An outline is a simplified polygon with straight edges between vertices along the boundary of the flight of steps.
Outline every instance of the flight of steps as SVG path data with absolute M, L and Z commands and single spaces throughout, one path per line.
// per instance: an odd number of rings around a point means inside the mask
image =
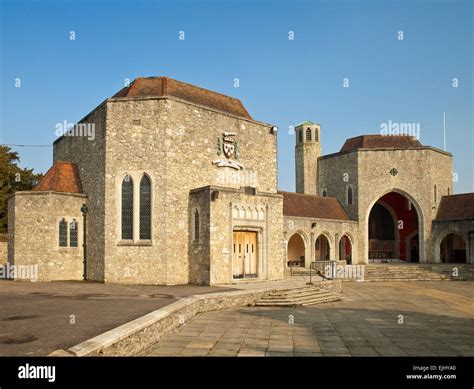
M 420 265 L 409 264 L 399 265 L 388 264 L 376 265 L 370 264 L 365 266 L 364 277 L 364 281 L 418 281 L 441 280 L 461 280 L 474 279 L 474 266 L 462 264 L 438 264 L 428 265 L 430 264 Z M 453 276 L 453 268 L 457 268 L 458 274 L 457 278 Z
M 295 267 L 291 270 L 286 268 L 284 272 L 285 276 L 285 277 L 296 276 L 303 276 L 308 277 L 310 276 L 310 270 L 309 268 L 301 267 Z M 317 272 L 316 270 L 312 269 L 311 271 L 311 275 L 314 277 L 320 277 Z
M 277 290 L 271 292 L 264 297 L 255 302 L 255 306 L 305 306 L 318 304 L 328 302 L 338 301 L 342 299 L 342 294 L 338 292 L 334 291 L 321 289 L 315 286 L 307 285 L 307 286 L 289 289 Z

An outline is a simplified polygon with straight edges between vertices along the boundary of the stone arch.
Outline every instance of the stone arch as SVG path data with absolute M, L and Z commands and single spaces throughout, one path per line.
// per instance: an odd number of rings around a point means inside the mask
M 306 256 L 308 239 L 306 235 L 303 231 L 299 230 L 292 233 L 286 243 L 287 261 L 287 266 L 298 266 L 298 262 L 300 267 L 304 267 L 307 260 Z
M 339 256 L 338 260 L 346 260 L 348 264 L 352 264 L 353 260 L 352 261 L 354 250 L 354 239 L 350 233 L 348 232 L 344 232 L 341 236 L 338 243 L 339 244 L 339 248 L 338 253 L 339 251 Z M 345 251 L 343 255 L 341 255 L 341 254 L 341 244 L 345 238 L 348 240 L 350 247 L 350 253 L 347 257 Z M 342 247 L 342 248 L 346 248 L 344 247 Z
M 444 236 L 440 244 L 440 251 L 445 251 L 440 256 L 441 262 L 446 263 L 467 263 L 468 254 L 467 253 L 468 246 L 467 242 L 465 238 L 462 234 L 456 232 L 452 232 Z M 459 247 L 454 247 L 456 245 Z M 451 245 L 451 247 L 447 246 Z
M 418 219 L 419 247 L 419 262 L 421 263 L 425 262 L 425 217 L 422 208 L 419 203 L 417 199 L 409 193 L 401 189 L 397 188 L 392 188 L 380 192 L 374 196 L 367 209 L 364 221 L 365 223 L 365 237 L 364 241 L 365 245 L 365 258 L 368 263 L 369 255 L 369 246 L 368 242 L 369 228 L 369 219 L 370 213 L 374 205 L 385 195 L 389 193 L 394 192 L 399 194 L 403 196 L 411 202 L 411 206 L 415 207 Z
M 333 246 L 333 241 L 330 234 L 326 231 L 322 231 L 317 235 L 315 240 L 313 244 L 314 246 L 314 252 L 315 260 L 331 260 L 331 254 Z
M 443 263 L 441 253 L 441 245 L 446 238 L 451 235 L 456 235 L 460 237 L 464 243 L 465 257 L 465 263 L 469 263 L 469 251 L 468 253 L 469 245 L 469 235 L 455 228 L 451 228 L 443 233 L 438 233 L 436 238 L 434 239 L 435 259 L 435 263 Z

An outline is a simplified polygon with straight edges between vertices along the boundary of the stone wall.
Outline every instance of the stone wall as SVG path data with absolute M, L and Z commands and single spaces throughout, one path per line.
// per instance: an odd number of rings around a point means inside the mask
M 189 206 L 188 213 L 189 217 L 188 224 L 189 230 L 188 234 L 189 238 L 189 282 L 193 284 L 203 285 L 204 284 L 210 284 L 210 251 L 211 231 L 216 230 L 211 225 L 210 205 L 211 199 L 211 195 L 210 191 L 204 190 L 199 190 L 195 191 L 191 191 L 189 198 Z M 199 236 L 195 236 L 195 225 L 196 221 L 195 214 L 197 210 L 199 213 Z
M 78 123 L 90 123 L 94 125 L 94 138 L 90 139 L 86 136 L 63 136 L 54 142 L 54 161 L 64 161 L 71 162 L 77 165 L 83 192 L 87 194 L 88 198 L 87 204 L 88 208 L 87 239 L 87 256 L 88 260 L 87 273 L 87 279 L 98 281 L 104 281 L 104 243 L 105 185 L 105 142 L 106 104 L 103 103 Z
M 328 197 L 334 197 L 338 198 L 340 202 L 352 220 L 358 220 L 359 214 L 357 204 L 359 198 L 358 193 L 359 189 L 358 174 L 358 165 L 359 161 L 357 152 L 349 153 L 333 154 L 319 159 L 318 162 L 319 175 L 318 173 L 319 185 L 319 191 L 318 195 L 322 195 L 324 189 Z M 352 187 L 353 195 L 353 199 L 352 204 L 348 204 L 347 197 L 347 190 L 350 185 Z
M 37 265 L 37 281 L 68 280 L 83 280 L 83 232 L 82 215 L 80 209 L 86 198 L 84 195 L 60 193 L 54 192 L 16 192 L 8 201 L 9 217 L 9 246 L 8 261 L 10 265 Z M 69 223 L 75 220 L 78 224 L 78 247 L 59 247 L 59 221 L 64 218 L 68 224 L 68 245 L 69 243 Z
M 207 185 L 221 185 L 234 188 L 253 183 L 262 192 L 276 193 L 276 135 L 271 133 L 269 125 L 236 117 L 171 98 L 157 98 L 155 99 L 111 100 L 107 102 L 105 218 L 106 238 L 106 261 L 105 280 L 109 282 L 165 284 L 188 284 L 190 264 L 188 260 L 190 236 L 189 191 Z M 120 232 L 120 186 L 125 175 L 130 174 L 137 186 L 144 172 L 151 178 L 153 190 L 152 205 L 152 241 L 146 246 L 141 246 L 138 238 L 130 245 L 121 245 Z M 211 162 L 223 156 L 217 156 L 217 142 L 225 132 L 235 132 L 239 151 L 238 161 L 245 167 L 240 171 L 224 167 L 219 168 Z

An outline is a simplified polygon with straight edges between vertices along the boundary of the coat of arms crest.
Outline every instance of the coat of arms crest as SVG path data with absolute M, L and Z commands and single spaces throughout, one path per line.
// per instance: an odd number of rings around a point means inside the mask
M 226 157 L 230 159 L 230 158 L 234 156 L 236 143 L 234 138 L 235 134 L 233 133 L 225 133 L 223 137 L 223 150 Z
M 232 158 L 238 159 L 238 144 L 235 139 L 236 133 L 232 132 L 224 132 L 222 136 L 218 138 L 217 143 L 217 155 L 223 155 L 227 158 L 213 161 L 213 164 L 216 164 L 220 167 L 229 167 L 240 170 L 244 166 Z

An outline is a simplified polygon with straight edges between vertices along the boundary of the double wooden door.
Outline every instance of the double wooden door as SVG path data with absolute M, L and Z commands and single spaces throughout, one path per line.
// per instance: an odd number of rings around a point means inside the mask
M 257 263 L 258 259 L 257 240 L 257 232 L 241 231 L 233 231 L 233 278 L 248 278 L 257 277 Z

